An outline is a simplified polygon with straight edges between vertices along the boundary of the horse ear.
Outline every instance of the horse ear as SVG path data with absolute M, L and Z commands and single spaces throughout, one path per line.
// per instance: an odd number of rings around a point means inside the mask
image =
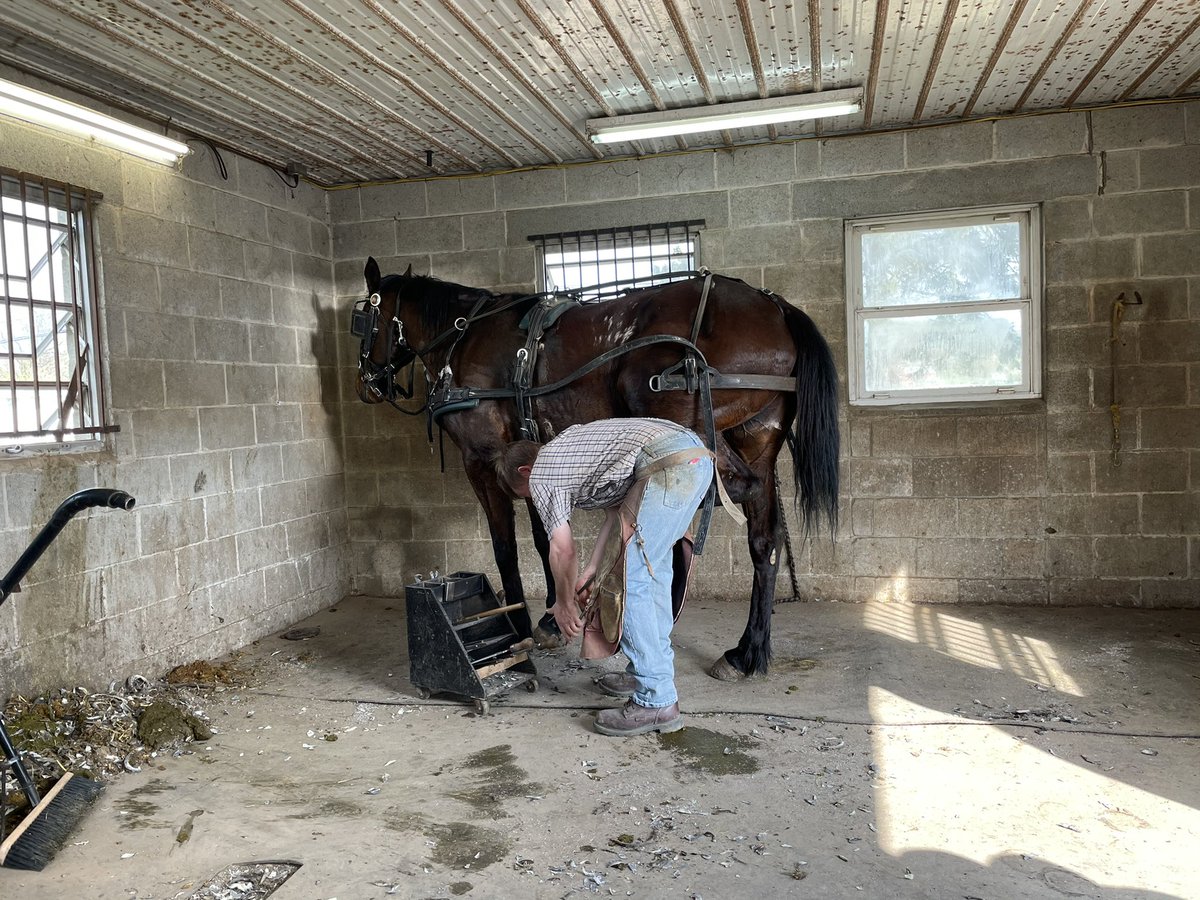
M 410 263 L 404 273 L 404 277 L 412 277 L 412 264 Z
M 369 257 L 364 270 L 364 276 L 366 281 L 368 293 L 376 293 L 381 280 L 381 273 L 377 262 L 373 257 Z

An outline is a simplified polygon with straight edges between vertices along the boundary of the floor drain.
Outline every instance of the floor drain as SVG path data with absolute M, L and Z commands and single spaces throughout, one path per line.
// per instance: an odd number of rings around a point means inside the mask
M 228 866 L 190 895 L 187 900 L 261 900 L 270 896 L 301 867 L 300 863 L 288 861 L 262 861 L 232 864 Z

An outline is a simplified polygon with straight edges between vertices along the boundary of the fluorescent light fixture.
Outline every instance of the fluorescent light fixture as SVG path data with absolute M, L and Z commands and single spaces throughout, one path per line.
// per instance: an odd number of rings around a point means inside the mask
M 173 165 L 190 152 L 187 145 L 42 92 L 0 79 L 0 114 L 72 134 L 156 162 Z
M 594 143 L 614 143 L 730 129 L 752 127 L 857 113 L 862 107 L 862 88 L 851 88 L 832 91 L 726 103 L 700 108 L 695 107 L 587 120 L 587 128 Z

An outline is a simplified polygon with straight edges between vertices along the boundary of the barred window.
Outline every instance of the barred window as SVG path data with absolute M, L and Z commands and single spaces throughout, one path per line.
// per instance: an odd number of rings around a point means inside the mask
M 96 272 L 92 242 L 92 212 L 99 195 L 79 188 L 0 168 L 0 420 L 0 445 L 12 454 L 29 445 L 65 444 L 98 440 L 101 434 L 112 429 L 105 423 L 97 330 Z
M 578 291 L 585 299 L 636 287 L 645 287 L 677 278 L 696 269 L 699 247 L 699 230 L 705 224 L 702 219 L 681 222 L 530 236 L 529 240 L 537 245 L 541 289 L 547 291 Z

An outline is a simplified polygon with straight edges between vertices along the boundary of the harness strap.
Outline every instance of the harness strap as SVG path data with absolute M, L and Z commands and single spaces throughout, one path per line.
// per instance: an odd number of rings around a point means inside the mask
M 727 389 L 731 390 L 754 389 L 789 392 L 795 389 L 796 381 L 795 376 L 755 375 L 726 375 L 713 368 L 707 368 L 712 389 Z M 682 390 L 687 388 L 686 376 L 677 374 L 678 364 L 660 374 L 651 376 L 649 380 L 650 389 L 656 392 L 674 390 Z
M 712 273 L 705 269 L 701 292 L 691 331 L 690 340 L 693 346 L 697 344 L 700 329 L 713 279 Z M 689 394 L 695 391 L 697 380 L 699 376 L 696 358 L 690 354 L 681 362 L 685 373 L 686 388 Z
M 707 301 L 713 278 L 712 273 L 704 269 L 704 279 L 697 311 L 694 320 L 690 339 L 693 344 L 697 342 L 702 321 L 705 311 Z
M 540 344 L 552 306 L 540 300 L 528 313 L 526 325 L 526 344 L 517 353 L 517 361 L 513 375 L 514 400 L 521 423 L 522 434 L 525 439 L 540 442 L 539 430 L 533 414 L 532 401 L 527 395 L 534 376 Z
M 552 383 L 530 388 L 525 392 L 527 396 L 535 397 L 556 391 L 622 355 L 656 343 L 673 343 L 698 354 L 698 350 L 686 339 L 675 335 L 663 334 L 644 336 L 609 350 L 591 360 L 568 375 Z M 439 414 L 436 407 L 447 401 L 456 403 L 465 401 L 483 399 L 507 399 L 515 396 L 512 388 L 464 388 L 442 390 L 441 396 L 431 401 L 435 417 Z
M 714 463 L 713 472 L 714 476 L 705 495 L 700 521 L 697 528 L 694 543 L 694 550 L 697 555 L 702 554 L 711 522 L 712 513 L 720 480 L 716 465 Z M 715 419 L 711 393 L 711 385 L 707 372 L 708 366 L 700 357 L 700 361 L 704 374 L 699 379 L 700 385 L 701 405 L 705 428 L 705 435 L 708 447 L 715 451 L 716 446 Z M 699 358 L 698 349 L 696 353 Z
M 456 343 L 472 323 L 503 312 L 536 295 L 521 295 L 484 313 L 479 314 L 480 309 L 490 300 L 496 299 L 497 295 L 485 292 L 481 292 L 480 296 L 469 315 L 455 320 L 451 328 L 447 329 L 414 352 L 420 357 L 439 346 L 451 337 L 457 334 Z

